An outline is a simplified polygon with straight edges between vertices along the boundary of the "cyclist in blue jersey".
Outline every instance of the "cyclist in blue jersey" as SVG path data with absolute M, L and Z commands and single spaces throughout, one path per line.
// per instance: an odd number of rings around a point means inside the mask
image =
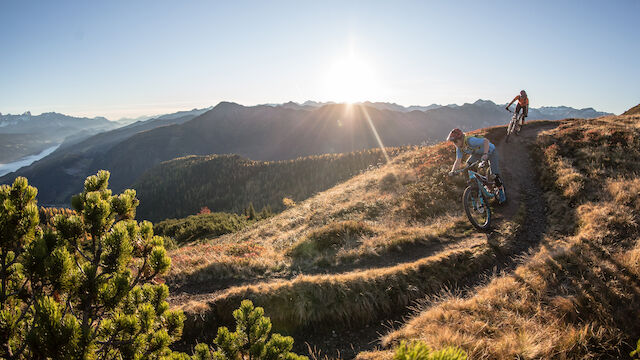
M 447 140 L 453 142 L 456 147 L 456 159 L 449 174 L 452 175 L 457 170 L 463 167 L 462 163 L 463 153 L 470 155 L 467 164 L 473 163 L 478 160 L 489 161 L 492 173 L 495 177 L 495 184 L 497 188 L 502 188 L 502 180 L 500 176 L 499 161 L 499 157 L 495 145 L 491 143 L 488 139 L 480 136 L 465 135 L 460 129 L 456 128 L 449 133 Z M 504 202 L 504 192 L 501 190 L 500 202 Z

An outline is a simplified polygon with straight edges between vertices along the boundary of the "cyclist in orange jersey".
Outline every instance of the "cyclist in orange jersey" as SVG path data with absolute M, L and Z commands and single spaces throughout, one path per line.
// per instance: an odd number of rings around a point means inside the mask
M 528 116 L 529 100 L 525 90 L 521 90 L 520 95 L 517 95 L 506 107 L 507 111 L 509 108 L 513 103 L 517 101 L 518 102 L 516 106 L 515 113 L 516 115 L 519 114 L 520 110 L 522 110 L 525 117 L 521 120 L 524 125 L 524 119 Z

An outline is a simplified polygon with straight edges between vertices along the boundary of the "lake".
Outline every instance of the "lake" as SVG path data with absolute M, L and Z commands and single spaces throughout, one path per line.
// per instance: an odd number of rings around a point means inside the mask
M 30 165 L 35 162 L 47 156 L 56 150 L 60 145 L 60 144 L 53 146 L 48 148 L 39 153 L 34 155 L 30 155 L 13 162 L 5 164 L 0 164 L 0 176 L 4 175 L 17 170 L 22 167 Z

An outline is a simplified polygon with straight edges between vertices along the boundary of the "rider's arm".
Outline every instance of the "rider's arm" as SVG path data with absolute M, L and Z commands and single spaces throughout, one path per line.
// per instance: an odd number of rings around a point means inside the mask
M 486 138 L 484 138 L 484 141 L 483 146 L 484 144 L 483 153 L 484 155 L 488 155 L 488 153 L 490 149 L 490 141 Z
M 508 108 L 518 99 L 518 96 L 517 96 L 505 107 Z
M 463 158 L 462 152 L 460 148 L 456 147 L 456 159 L 454 163 L 451 171 L 455 171 L 459 169 L 461 167 L 462 161 L 462 156 Z
M 451 172 L 452 170 L 452 172 L 457 170 L 461 167 L 462 163 L 462 159 L 457 157 L 454 163 Z

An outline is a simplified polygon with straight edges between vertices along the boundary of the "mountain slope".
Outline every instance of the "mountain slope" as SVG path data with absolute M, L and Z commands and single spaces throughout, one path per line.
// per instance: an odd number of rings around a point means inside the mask
M 284 207 L 282 201 L 285 196 L 299 202 L 317 192 L 325 190 L 369 167 L 384 163 L 385 157 L 380 148 L 343 154 L 328 154 L 281 161 L 267 162 L 247 160 L 237 155 L 190 156 L 165 162 L 146 172 L 134 186 L 141 203 L 137 211 L 138 218 L 156 221 L 168 218 L 184 217 L 198 212 L 201 208 L 206 207 L 213 211 L 240 212 L 252 203 L 255 208 L 260 209 L 267 206 L 276 211 L 281 211 Z M 388 148 L 388 152 L 391 157 L 396 156 L 401 150 Z
M 640 113 L 640 104 L 637 105 L 629 109 L 622 114 L 623 115 L 639 115 Z

